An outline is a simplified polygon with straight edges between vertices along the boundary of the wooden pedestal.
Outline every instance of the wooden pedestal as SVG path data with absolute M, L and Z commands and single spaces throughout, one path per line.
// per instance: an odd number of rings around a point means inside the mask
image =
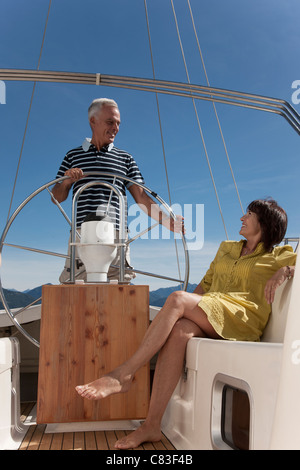
M 43 286 L 38 390 L 37 423 L 60 423 L 90 421 L 101 421 L 146 418 L 149 400 L 149 365 L 144 366 L 137 374 L 129 392 L 114 395 L 98 401 L 91 401 L 81 398 L 74 389 L 76 385 L 88 383 L 105 374 L 126 360 L 139 346 L 149 324 L 149 286 L 109 285 L 86 284 L 80 285 Z

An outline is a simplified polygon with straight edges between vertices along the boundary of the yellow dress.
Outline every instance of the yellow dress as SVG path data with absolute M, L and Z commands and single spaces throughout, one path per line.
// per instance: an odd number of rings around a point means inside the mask
M 288 265 L 295 265 L 296 256 L 291 246 L 287 245 L 275 247 L 271 253 L 266 252 L 262 243 L 259 243 L 254 252 L 245 256 L 240 256 L 244 241 L 240 241 L 228 241 L 222 242 L 217 253 L 206 274 L 200 283 L 205 293 L 198 305 L 206 312 L 209 321 L 219 335 L 228 340 L 251 341 L 259 341 L 271 312 L 271 305 L 267 303 L 264 294 L 265 283 L 280 267 Z

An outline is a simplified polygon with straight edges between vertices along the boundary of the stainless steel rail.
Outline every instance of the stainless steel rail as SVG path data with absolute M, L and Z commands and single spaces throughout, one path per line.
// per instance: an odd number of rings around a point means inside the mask
M 215 102 L 273 113 L 284 117 L 296 132 L 300 135 L 300 116 L 294 108 L 285 100 L 254 94 L 231 90 L 191 84 L 160 80 L 108 75 L 97 73 L 84 73 L 36 70 L 8 69 L 0 69 L 0 79 L 14 81 L 54 82 L 80 84 L 109 86 L 113 87 L 167 94 Z
M 93 181 L 82 185 L 77 191 L 73 198 L 72 207 L 72 216 L 71 239 L 71 247 L 70 270 L 70 281 L 71 283 L 75 281 L 75 269 L 76 229 L 77 207 L 78 199 L 83 191 L 94 185 L 99 185 L 107 187 L 111 189 L 117 195 L 119 199 L 120 209 L 119 219 L 120 229 L 120 237 L 118 241 L 120 250 L 120 256 L 119 279 L 120 282 L 124 282 L 125 266 L 125 222 L 126 218 L 125 213 L 125 203 L 124 198 L 120 190 L 114 185 L 108 182 L 104 181 Z

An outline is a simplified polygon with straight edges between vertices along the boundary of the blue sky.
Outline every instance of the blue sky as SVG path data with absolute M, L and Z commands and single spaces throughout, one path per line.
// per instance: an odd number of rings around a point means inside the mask
M 300 80 L 299 59 L 300 32 L 299 28 L 300 4 L 297 0 L 190 0 L 198 36 L 211 86 L 282 98 L 291 103 L 299 114 L 300 104 L 292 103 L 292 82 Z M 54 178 L 65 153 L 82 142 L 90 133 L 87 117 L 87 107 L 94 98 L 102 96 L 114 98 L 120 106 L 122 123 L 115 144 L 131 153 L 139 164 L 147 185 L 169 203 L 155 95 L 116 88 L 52 83 L 37 83 L 12 206 L 12 212 L 33 191 Z M 152 78 L 152 70 L 143 0 L 53 0 L 39 69 Z M 286 209 L 289 217 L 288 236 L 298 236 L 300 231 L 299 197 L 300 137 L 280 116 L 218 104 L 217 109 L 243 207 L 256 198 L 272 196 Z M 192 102 L 187 98 L 158 95 L 172 204 L 204 205 L 204 244 L 202 250 L 190 250 L 191 265 L 190 282 L 199 282 L 213 257 L 221 240 L 226 238 L 207 164 Z M 48 0 L 2 0 L 0 19 L 0 68 L 36 69 L 49 4 Z M 0 186 L 0 231 L 5 227 L 33 84 L 29 82 L 6 81 L 6 104 L 0 104 L 0 147 L 1 163 Z M 64 253 L 66 249 L 69 227 L 44 193 L 28 205 L 15 220 L 6 238 L 7 242 Z M 239 239 L 241 209 L 236 194 L 211 103 L 196 101 L 197 108 L 229 238 Z M 170 0 L 148 0 L 147 2 L 156 79 L 187 82 Z M 47 282 L 56 283 L 63 263 L 61 259 L 3 247 L 1 277 L 4 287 L 24 290 Z M 136 268 L 178 277 L 174 241 L 150 239 L 132 243 L 132 263 Z M 206 83 L 186 0 L 173 0 L 191 83 L 206 85 Z M 138 276 L 137 283 L 150 283 L 151 289 L 170 284 Z M 70 198 L 63 206 L 70 215 Z

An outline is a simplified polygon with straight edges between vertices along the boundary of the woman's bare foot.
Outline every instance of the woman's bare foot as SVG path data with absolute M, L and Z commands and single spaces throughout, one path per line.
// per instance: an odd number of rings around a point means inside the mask
M 117 368 L 116 370 L 90 383 L 83 385 L 76 386 L 75 388 L 79 395 L 83 398 L 91 400 L 98 400 L 106 397 L 110 395 L 122 392 L 127 392 L 129 389 L 133 378 L 129 376 L 122 377 L 120 372 Z
M 162 439 L 162 434 L 159 428 L 151 426 L 145 421 L 140 427 L 128 435 L 119 440 L 115 444 L 115 449 L 132 449 L 138 447 L 141 443 L 146 442 L 156 442 Z

